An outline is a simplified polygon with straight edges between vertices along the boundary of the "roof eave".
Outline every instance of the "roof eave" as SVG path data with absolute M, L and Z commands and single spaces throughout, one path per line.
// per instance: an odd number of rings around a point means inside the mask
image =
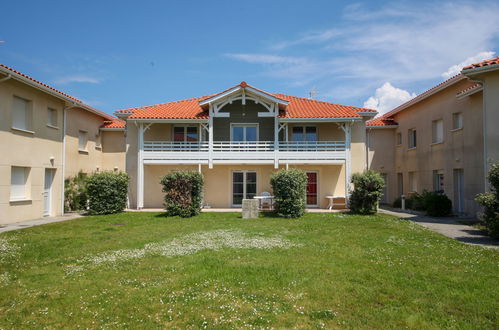
M 463 69 L 461 72 L 462 74 L 468 76 L 472 76 L 477 74 L 486 73 L 484 72 L 494 71 L 499 69 L 499 63 L 497 64 L 493 64 L 480 67 L 467 69 Z
M 278 98 L 269 94 L 265 93 L 262 92 L 249 86 L 247 86 L 243 87 L 238 85 L 220 94 L 211 97 L 206 99 L 199 102 L 199 105 L 202 106 L 212 103 L 225 97 L 241 90 L 242 89 L 246 89 L 252 93 L 256 94 L 273 102 L 284 105 L 288 105 L 290 103 L 289 102 Z
M 357 121 L 361 121 L 364 119 L 361 117 L 309 117 L 301 117 L 297 118 L 293 117 L 294 118 L 279 118 L 280 123 L 281 122 L 346 122 Z

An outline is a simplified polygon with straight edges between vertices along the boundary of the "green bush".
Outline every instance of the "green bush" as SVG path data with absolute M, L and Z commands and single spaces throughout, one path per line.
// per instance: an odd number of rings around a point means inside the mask
M 66 212 L 87 210 L 87 205 L 88 197 L 86 185 L 87 178 L 87 174 L 80 171 L 76 176 L 69 178 L 65 180 L 65 196 L 64 211 Z
M 377 206 L 383 194 L 384 180 L 380 174 L 372 170 L 368 170 L 361 173 L 357 173 L 353 175 L 351 181 L 354 185 L 354 189 L 350 195 L 350 209 L 353 213 L 364 214 L 373 214 L 377 212 Z
M 478 195 L 475 200 L 485 208 L 481 216 L 481 217 L 484 222 L 487 229 L 491 236 L 499 238 L 499 163 L 494 163 L 496 164 L 492 164 L 490 170 L 488 174 L 488 180 L 490 184 L 491 188 L 490 192 L 483 193 Z
M 86 183 L 89 201 L 89 214 L 109 214 L 121 212 L 126 208 L 129 176 L 126 173 L 106 171 L 93 174 L 88 177 L 87 184 Z
M 306 199 L 307 177 L 306 173 L 298 169 L 291 169 L 287 170 L 281 170 L 274 173 L 271 177 L 270 181 L 275 199 L 275 207 L 276 213 L 280 216 L 288 218 L 296 218 L 300 217 L 304 214 L 306 206 Z
M 170 216 L 191 217 L 197 215 L 201 211 L 202 203 L 202 196 L 204 181 L 202 174 L 195 171 L 172 171 L 161 179 L 161 183 L 163 187 L 163 192 L 165 192 L 164 205 L 168 215 Z
M 440 217 L 447 216 L 452 213 L 452 201 L 444 194 L 437 193 L 433 192 L 429 192 L 424 200 L 424 206 L 426 210 L 427 215 L 431 216 Z

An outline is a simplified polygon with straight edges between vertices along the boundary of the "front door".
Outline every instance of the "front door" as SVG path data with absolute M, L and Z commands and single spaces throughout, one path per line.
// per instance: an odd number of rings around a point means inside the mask
M 232 206 L 237 207 L 242 206 L 242 199 L 252 199 L 256 194 L 257 189 L 256 184 L 256 172 L 252 171 L 234 171 L 232 177 L 232 187 L 233 185 L 232 194 Z
M 318 187 L 317 176 L 317 172 L 308 172 L 306 173 L 307 177 L 307 193 L 306 191 L 307 206 L 312 207 L 316 207 L 318 204 Z
M 455 211 L 458 213 L 463 213 L 464 211 L 464 179 L 463 170 L 461 169 L 454 169 L 454 203 Z
M 50 216 L 51 214 L 51 205 L 52 185 L 54 177 L 54 170 L 52 169 L 45 169 L 45 177 L 43 195 L 43 205 L 44 207 L 43 212 L 43 216 Z

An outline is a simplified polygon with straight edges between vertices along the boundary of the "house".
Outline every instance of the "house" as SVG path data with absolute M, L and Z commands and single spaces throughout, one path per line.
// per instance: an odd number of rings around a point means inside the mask
M 325 196 L 337 196 L 346 199 L 351 174 L 362 171 L 367 168 L 365 147 L 366 137 L 365 122 L 375 116 L 377 111 L 275 93 L 269 93 L 243 82 L 213 95 L 115 111 L 115 115 L 126 122 L 126 171 L 131 177 L 129 197 L 130 207 L 139 209 L 146 208 L 162 208 L 163 196 L 159 179 L 170 171 L 178 169 L 188 169 L 202 172 L 205 179 L 204 203 L 206 207 L 221 208 L 240 207 L 243 199 L 271 191 L 270 178 L 273 172 L 279 169 L 295 167 L 304 170 L 308 177 L 307 201 L 308 207 L 326 208 L 329 202 Z
M 40 218 L 44 216 L 55 216 L 63 214 L 64 186 L 64 179 L 81 171 L 88 173 L 101 170 L 125 170 L 125 144 L 123 123 L 117 118 L 86 105 L 80 100 L 51 87 L 0 63 L 0 224 Z
M 488 187 L 486 176 L 490 162 L 499 160 L 499 131 L 497 127 L 499 120 L 499 56 L 466 67 L 457 75 L 428 90 L 380 117 L 369 121 L 367 125 L 368 167 L 384 175 L 386 185 L 383 202 L 390 203 L 403 194 L 407 196 L 414 192 L 420 193 L 424 190 L 443 192 L 451 199 L 456 213 L 467 215 L 475 215 L 480 208 L 474 200 L 477 194 L 486 191 Z

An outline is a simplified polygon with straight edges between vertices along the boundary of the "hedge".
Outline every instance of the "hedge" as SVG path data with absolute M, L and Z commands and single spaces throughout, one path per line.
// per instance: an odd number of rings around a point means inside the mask
M 298 169 L 290 169 L 288 170 L 281 170 L 274 173 L 271 177 L 270 181 L 275 199 L 275 211 L 280 216 L 288 218 L 296 218 L 300 217 L 304 214 L 306 206 L 306 197 L 307 177 L 306 173 Z
M 490 184 L 490 192 L 488 192 L 477 195 L 476 200 L 479 203 L 484 206 L 484 210 L 481 216 L 490 235 L 494 237 L 499 238 L 499 162 L 491 165 L 489 172 L 487 177 Z
M 354 185 L 354 189 L 351 194 L 349 200 L 350 205 L 349 205 L 351 212 L 361 214 L 375 214 L 377 211 L 377 207 L 382 195 L 383 188 L 385 184 L 383 179 L 379 173 L 371 170 L 367 170 L 362 173 L 357 173 L 352 175 L 351 181 Z
M 202 174 L 196 171 L 188 171 L 173 171 L 163 177 L 160 182 L 163 187 L 165 206 L 166 211 L 169 216 L 192 217 L 200 213 L 202 205 L 202 196 L 204 181 Z
M 88 195 L 88 200 L 89 214 L 109 214 L 121 212 L 126 208 L 129 176 L 125 173 L 119 172 L 104 171 L 106 172 L 95 173 L 87 178 L 86 187 Z
M 65 180 L 65 190 L 64 194 L 65 198 L 64 209 L 65 212 L 86 210 L 87 208 L 88 194 L 86 185 L 88 177 L 87 174 L 80 171 L 78 174 Z

